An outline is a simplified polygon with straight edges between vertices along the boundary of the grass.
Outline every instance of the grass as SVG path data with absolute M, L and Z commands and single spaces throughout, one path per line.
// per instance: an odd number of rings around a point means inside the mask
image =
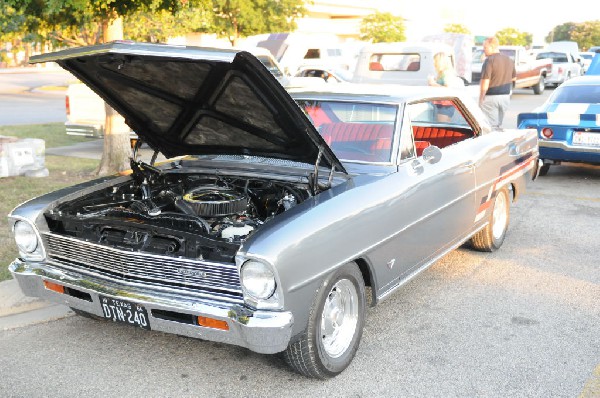
M 61 147 L 75 144 L 81 142 L 89 141 L 89 138 L 77 136 L 71 136 L 66 134 L 64 124 L 60 123 L 49 123 L 47 124 L 24 125 L 6 126 L 0 126 L 0 136 L 8 136 L 20 138 L 37 138 L 44 139 L 46 148 Z
M 7 267 L 18 255 L 12 234 L 9 229 L 6 215 L 19 204 L 25 201 L 48 192 L 94 178 L 93 172 L 98 167 L 98 160 L 46 155 L 45 160 L 50 176 L 40 178 L 20 176 L 0 178 L 0 281 L 12 278 Z M 40 138 L 45 140 L 47 148 L 72 145 L 79 142 L 84 142 L 88 139 L 81 137 L 73 137 L 65 134 L 64 126 L 60 123 L 16 126 L 0 126 L 0 135 L 11 136 L 22 138 Z

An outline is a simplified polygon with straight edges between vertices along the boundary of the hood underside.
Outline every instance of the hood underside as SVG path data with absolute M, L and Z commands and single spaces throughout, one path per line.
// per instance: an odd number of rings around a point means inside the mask
M 114 42 L 103 45 L 78 48 L 32 57 L 32 63 L 55 61 L 90 87 L 125 118 L 126 122 L 139 137 L 151 147 L 169 157 L 185 155 L 228 154 L 272 157 L 314 164 L 319 161 L 322 166 L 344 171 L 343 167 L 309 120 L 271 73 L 250 53 L 230 50 L 125 42 Z

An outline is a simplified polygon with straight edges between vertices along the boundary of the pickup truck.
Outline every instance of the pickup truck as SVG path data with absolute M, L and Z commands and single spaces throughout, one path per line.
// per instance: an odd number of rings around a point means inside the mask
M 70 135 L 77 135 L 98 138 L 104 136 L 104 127 L 106 114 L 104 101 L 86 85 L 80 82 L 69 84 L 65 99 L 67 121 L 65 123 L 66 133 Z M 115 121 L 115 127 L 126 131 L 130 131 L 123 118 L 119 116 Z
M 538 95 L 543 93 L 548 80 L 552 74 L 552 60 L 544 57 L 537 57 L 537 59 L 529 54 L 525 48 L 521 46 L 499 46 L 500 53 L 508 56 L 514 61 L 517 77 L 514 83 L 514 88 L 532 88 L 534 93 Z M 473 80 L 480 80 L 481 76 L 481 70 L 485 56 L 482 49 L 476 49 L 473 55 L 473 64 L 472 66 Z
M 547 58 L 551 59 L 553 64 L 552 75 L 546 82 L 547 85 L 552 85 L 556 87 L 565 81 L 569 79 L 583 74 L 583 68 L 578 57 L 569 52 L 552 50 L 552 51 L 541 52 L 536 56 L 539 58 Z

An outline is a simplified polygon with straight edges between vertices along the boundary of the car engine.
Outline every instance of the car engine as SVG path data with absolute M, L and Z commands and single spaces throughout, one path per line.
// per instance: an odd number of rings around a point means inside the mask
M 144 169 L 135 170 L 130 182 L 110 187 L 62 204 L 45 213 L 50 232 L 125 250 L 146 252 L 177 257 L 233 262 L 235 254 L 242 242 L 274 217 L 310 197 L 310 190 L 301 184 L 257 178 L 161 172 L 146 164 Z

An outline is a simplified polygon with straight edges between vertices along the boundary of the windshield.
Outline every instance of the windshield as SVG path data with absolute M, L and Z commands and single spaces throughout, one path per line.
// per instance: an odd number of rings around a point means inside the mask
M 337 157 L 341 160 L 352 162 L 387 163 L 391 162 L 393 136 L 395 129 L 395 123 L 397 119 L 398 107 L 394 105 L 350 102 L 345 102 L 310 100 L 297 100 L 298 104 L 306 113 L 321 135 Z
M 577 85 L 572 86 L 561 86 L 555 90 L 551 97 L 548 99 L 548 103 L 573 103 L 596 104 L 600 104 L 600 85 L 591 85 L 587 86 Z

